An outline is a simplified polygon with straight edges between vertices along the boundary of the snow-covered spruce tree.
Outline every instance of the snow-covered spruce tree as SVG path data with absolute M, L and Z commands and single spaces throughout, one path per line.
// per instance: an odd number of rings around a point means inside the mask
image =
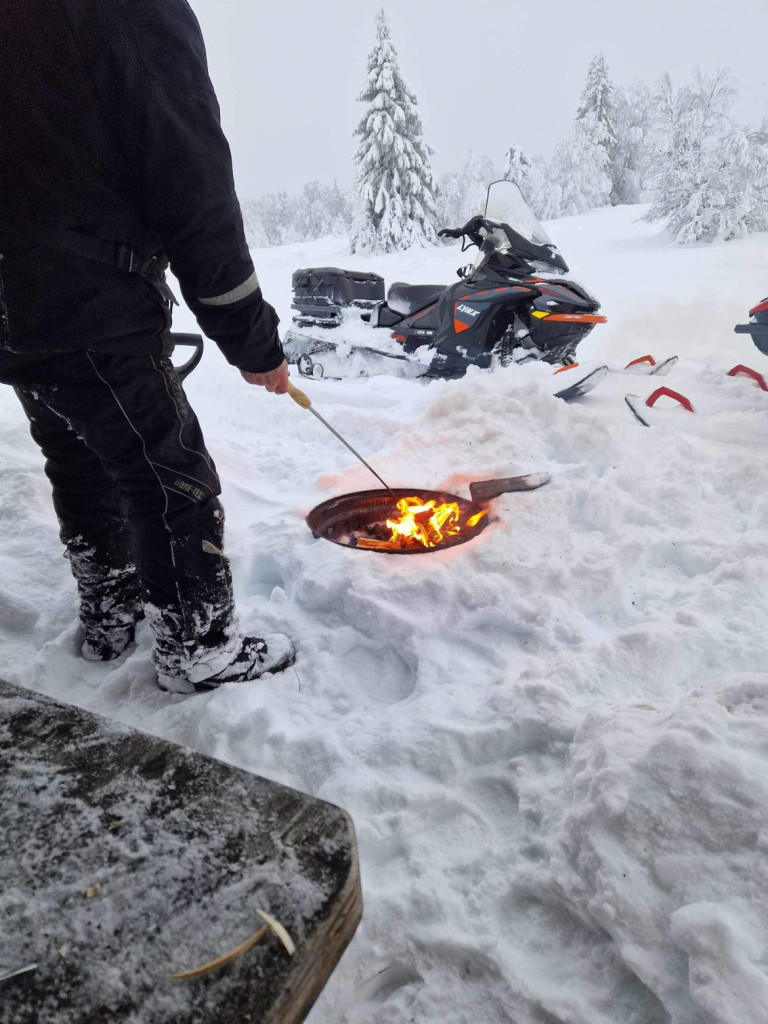
M 417 99 L 402 77 L 396 52 L 391 40 L 385 15 L 382 9 L 377 16 L 377 40 L 369 58 L 366 85 L 359 98 L 368 108 L 355 133 L 361 138 L 355 157 L 359 198 L 351 251 L 389 252 L 406 249 L 414 244 L 435 244 L 435 182 L 429 161 L 431 150 L 422 139 L 423 129 L 417 110 Z
M 613 90 L 608 77 L 604 58 L 599 53 L 590 63 L 585 88 L 581 97 L 574 125 L 570 136 L 559 144 L 542 177 L 537 214 L 546 219 L 581 214 L 610 203 L 613 187 L 610 172 L 609 150 L 615 149 L 614 107 Z
M 607 65 L 603 55 L 599 52 L 591 61 L 588 69 L 586 83 L 580 99 L 576 117 L 577 127 L 592 145 L 603 148 L 607 158 L 604 162 L 598 155 L 596 163 L 603 165 L 611 180 L 611 188 L 606 200 L 615 206 L 614 186 L 612 169 L 617 143 L 615 121 L 616 115 L 614 89 L 609 77 Z M 606 205 L 603 201 L 594 205 Z
M 650 221 L 664 221 L 671 234 L 680 243 L 727 240 L 768 226 L 768 150 L 759 136 L 752 141 L 746 131 L 731 120 L 729 112 L 736 94 L 728 72 L 722 70 L 708 76 L 698 71 L 693 85 L 675 90 L 668 74 L 661 80 L 657 96 L 659 136 L 654 157 L 654 171 L 651 180 L 654 203 L 646 218 Z
M 513 144 L 507 151 L 502 178 L 515 182 L 525 195 L 528 183 L 533 166 L 532 162 L 522 149 Z
M 596 149 L 597 153 L 588 156 L 589 162 L 609 177 L 607 192 L 602 185 L 602 176 L 590 172 L 588 176 L 591 182 L 589 199 L 585 194 L 585 201 L 590 204 L 590 209 L 596 206 L 604 206 L 608 203 L 615 205 L 613 193 L 612 165 L 616 146 L 615 115 L 615 101 L 606 63 L 602 53 L 598 53 L 591 59 L 587 74 L 587 79 L 575 119 L 577 130 L 570 141 L 575 156 L 588 155 L 588 143 Z

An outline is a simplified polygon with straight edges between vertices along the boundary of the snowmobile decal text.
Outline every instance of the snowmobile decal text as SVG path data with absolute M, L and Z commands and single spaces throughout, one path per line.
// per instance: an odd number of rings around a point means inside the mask
M 457 304 L 456 308 L 457 312 L 461 312 L 470 316 L 475 317 L 479 316 L 481 311 L 468 306 L 463 304 Z

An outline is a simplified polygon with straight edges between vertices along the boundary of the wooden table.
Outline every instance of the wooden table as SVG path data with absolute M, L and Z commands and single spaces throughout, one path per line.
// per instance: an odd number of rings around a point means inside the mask
M 361 920 L 362 904 L 354 830 L 348 815 L 337 807 L 192 752 L 0 681 L 0 965 L 38 963 L 37 970 L 0 982 L 0 1024 L 108 1024 L 130 1020 L 150 1024 L 291 1024 L 303 1021 Z M 283 924 L 297 946 L 292 958 L 273 932 L 233 964 L 193 981 L 170 981 L 168 975 L 203 964 L 239 945 L 261 926 L 260 908 Z

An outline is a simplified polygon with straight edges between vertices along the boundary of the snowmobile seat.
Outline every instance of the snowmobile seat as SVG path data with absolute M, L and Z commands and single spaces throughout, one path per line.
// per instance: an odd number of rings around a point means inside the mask
M 402 282 L 395 282 L 390 286 L 387 296 L 387 305 L 393 310 L 405 316 L 409 315 L 437 300 L 446 289 L 446 285 L 413 285 Z

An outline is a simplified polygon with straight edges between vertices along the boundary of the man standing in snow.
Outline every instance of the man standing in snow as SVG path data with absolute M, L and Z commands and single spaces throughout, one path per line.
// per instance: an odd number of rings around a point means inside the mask
M 273 308 L 264 301 L 245 240 L 227 143 L 223 134 L 199 26 L 186 0 L 10 0 L 0 6 L 0 154 L 0 381 L 14 386 L 31 424 L 31 434 L 44 453 L 61 533 L 80 594 L 84 657 L 95 661 L 116 658 L 133 641 L 135 623 L 144 613 L 154 636 L 158 681 L 165 690 L 188 693 L 277 671 L 293 663 L 293 645 L 282 633 L 260 638 L 242 635 L 234 611 L 230 572 L 224 552 L 219 478 L 168 355 L 171 296 L 163 276 L 169 262 L 200 325 L 247 381 L 284 395 L 289 381 Z

